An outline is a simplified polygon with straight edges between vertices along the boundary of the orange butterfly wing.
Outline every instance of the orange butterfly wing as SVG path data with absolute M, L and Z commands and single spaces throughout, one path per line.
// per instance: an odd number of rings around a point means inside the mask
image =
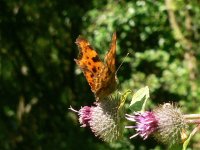
M 112 41 L 111 46 L 109 51 L 106 55 L 103 63 L 102 61 L 101 61 L 96 51 L 93 49 L 88 41 L 80 37 L 77 38 L 76 43 L 78 45 L 79 49 L 79 54 L 78 59 L 74 59 L 78 65 L 82 70 L 90 86 L 92 91 L 95 95 L 97 99 L 97 100 L 102 99 L 110 94 L 115 90 L 117 85 L 115 73 L 116 69 L 115 70 L 115 65 L 116 45 L 116 35 L 114 32 L 112 39 Z
M 98 83 L 96 87 L 98 89 L 96 93 L 97 96 L 100 97 L 105 97 L 107 96 L 116 90 L 117 84 L 117 77 L 115 73 L 116 71 L 115 63 L 116 51 L 116 33 L 114 33 L 112 39 L 111 46 L 110 44 L 110 49 L 106 55 L 104 61 L 104 67 L 101 71 L 100 74 L 100 76 L 101 77 L 97 78 L 97 83 Z

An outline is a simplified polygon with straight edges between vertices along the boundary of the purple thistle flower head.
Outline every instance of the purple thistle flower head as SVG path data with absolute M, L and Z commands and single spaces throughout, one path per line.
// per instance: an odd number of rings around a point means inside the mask
M 134 126 L 126 126 L 126 128 L 133 128 L 135 129 L 137 133 L 129 138 L 133 138 L 137 136 L 137 135 L 141 136 L 144 140 L 148 138 L 149 136 L 150 135 L 156 131 L 158 127 L 158 121 L 157 121 L 155 116 L 153 112 L 147 111 L 143 113 L 134 113 L 134 115 L 130 115 L 126 114 L 126 119 L 129 119 L 127 120 L 132 121 L 136 123 L 136 125 Z
M 92 107 L 86 106 L 84 106 L 84 107 L 80 109 L 78 113 L 79 117 L 79 121 L 81 125 L 82 123 L 81 127 L 84 127 L 89 126 L 89 122 L 91 119 L 91 113 L 92 109 L 91 111 Z
M 71 107 L 69 109 L 77 113 L 78 113 L 79 117 L 79 121 L 81 125 L 81 127 L 85 127 L 90 126 L 89 123 L 90 119 L 91 121 L 91 116 L 92 108 L 94 107 L 85 106 L 83 107 L 78 111 L 76 110 Z
M 151 135 L 159 141 L 166 144 L 173 145 L 181 142 L 181 137 L 183 132 L 187 127 L 186 123 L 182 114 L 180 110 L 176 105 L 168 103 L 159 106 L 151 112 L 147 111 L 143 113 L 137 113 L 137 112 L 132 115 L 126 115 L 128 120 L 132 121 L 136 123 L 135 126 L 126 126 L 126 128 L 133 128 L 136 130 L 136 134 L 129 138 L 133 138 L 138 135 L 142 137 L 144 139 L 146 139 Z
M 71 107 L 69 109 L 79 114 L 79 121 L 81 125 L 81 127 L 90 127 L 91 131 L 95 134 L 94 135 L 107 142 L 112 142 L 119 139 L 121 137 L 123 129 L 122 125 L 123 125 L 122 121 L 124 120 L 123 113 L 124 115 L 123 111 L 120 106 L 120 100 L 118 96 L 109 96 L 99 102 L 95 102 L 95 106 L 90 106 L 92 107 L 86 106 L 82 107 L 79 111 L 76 110 Z

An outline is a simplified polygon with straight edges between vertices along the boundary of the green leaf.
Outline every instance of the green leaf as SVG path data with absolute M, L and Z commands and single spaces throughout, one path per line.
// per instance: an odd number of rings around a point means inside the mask
M 146 87 L 144 87 L 140 89 L 133 95 L 132 100 L 130 104 L 130 108 L 135 111 L 136 111 L 142 107 L 143 108 L 139 111 L 143 111 L 141 112 L 145 111 L 145 109 L 146 103 L 149 97 L 150 97 L 149 94 L 149 89 L 147 85 Z
M 120 100 L 120 106 L 119 104 L 117 115 L 118 115 L 117 119 L 118 118 L 119 131 L 122 133 L 124 129 L 124 125 L 123 124 L 125 118 L 124 115 L 124 111 L 125 113 L 124 108 L 124 104 L 126 100 L 128 95 L 132 92 L 131 90 L 127 90 L 126 92 L 121 95 Z
M 183 149 L 181 150 L 186 150 L 187 147 L 193 135 L 190 134 L 190 135 L 187 140 L 183 143 Z
M 125 102 L 127 97 L 132 91 L 131 90 L 127 90 L 126 92 L 121 95 L 120 101 L 119 110 L 123 108 Z
M 200 125 L 199 125 L 192 130 L 194 131 L 192 131 L 187 139 L 183 144 L 183 149 L 181 150 L 186 150 L 187 147 L 191 139 L 195 134 L 196 132 L 200 130 Z

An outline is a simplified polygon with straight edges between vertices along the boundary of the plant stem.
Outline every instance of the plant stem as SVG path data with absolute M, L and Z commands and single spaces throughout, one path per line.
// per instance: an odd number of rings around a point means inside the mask
M 184 118 L 187 119 L 200 119 L 200 114 L 188 114 L 184 115 Z
M 197 120 L 187 120 L 185 121 L 189 124 L 200 124 L 200 120 L 199 119 Z

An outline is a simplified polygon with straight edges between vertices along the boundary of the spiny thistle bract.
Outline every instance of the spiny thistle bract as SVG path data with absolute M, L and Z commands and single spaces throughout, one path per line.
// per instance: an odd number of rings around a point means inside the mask
M 99 137 L 105 141 L 110 142 L 114 141 L 118 139 L 122 133 L 122 120 L 121 122 L 122 117 L 120 116 L 119 115 L 119 101 L 118 97 L 109 97 L 104 100 L 98 103 L 96 107 L 94 107 L 91 116 L 92 116 L 90 122 L 90 128 L 91 128 L 95 135 Z
M 168 103 L 161 105 L 154 110 L 154 115 L 155 113 L 156 120 L 158 120 L 158 128 L 156 132 L 154 133 L 154 137 L 159 141 L 163 143 L 171 145 L 179 143 L 182 141 L 181 136 L 182 131 L 186 129 L 187 127 L 186 123 L 182 114 L 180 110 L 176 105 Z

